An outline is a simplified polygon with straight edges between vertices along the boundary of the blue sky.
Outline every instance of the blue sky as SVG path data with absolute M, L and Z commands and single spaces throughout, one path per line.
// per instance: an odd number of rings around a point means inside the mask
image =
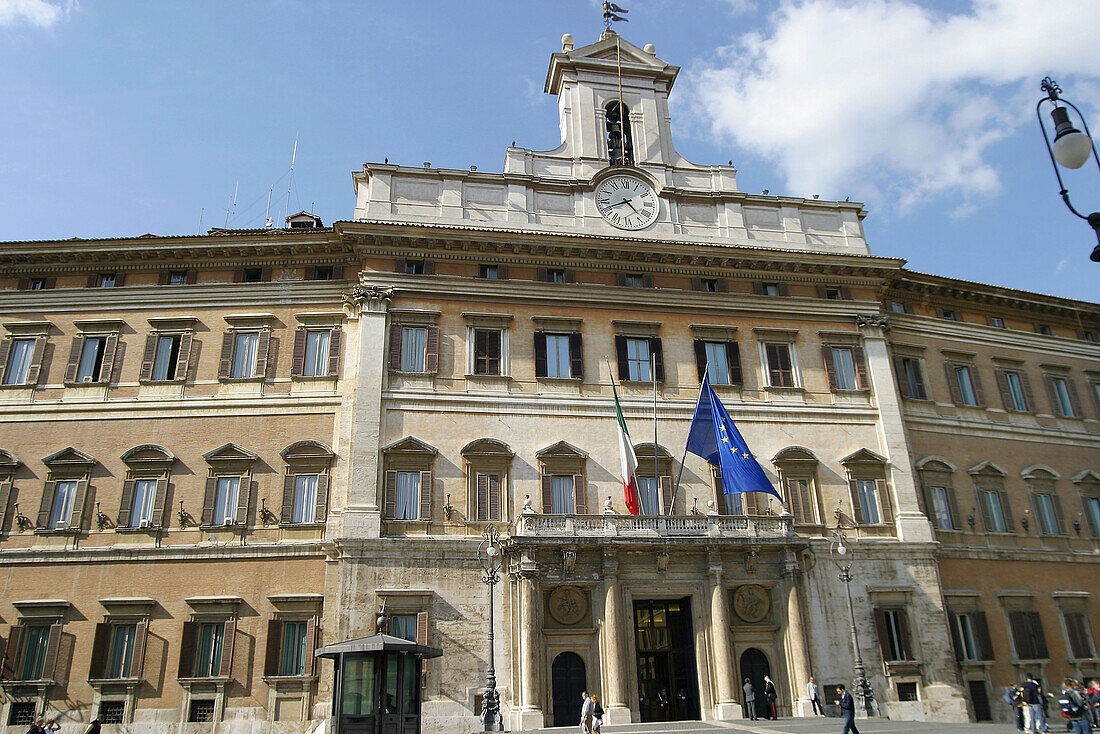
M 507 145 L 552 149 L 558 142 L 556 100 L 542 92 L 547 62 L 568 31 L 580 46 L 595 41 L 601 28 L 599 3 L 587 0 L 392 3 L 279 0 L 247 2 L 0 0 L 0 78 L 8 104 L 0 120 L 0 240 L 194 233 L 224 223 L 233 190 L 238 191 L 231 227 L 262 227 L 269 188 L 276 223 L 284 214 L 292 145 L 299 138 L 290 210 L 313 208 L 326 222 L 351 218 L 354 205 L 351 172 L 370 160 L 500 171 Z M 671 102 L 677 149 L 688 159 L 701 164 L 735 161 L 742 190 L 864 201 L 868 242 L 876 254 L 906 258 L 915 270 L 1094 301 L 1100 265 L 1087 260 L 1096 238 L 1061 202 L 1033 112 L 1041 77 L 1052 74 L 1100 130 L 1100 4 L 1092 0 L 982 0 L 975 3 L 827 0 L 776 3 L 747 0 L 626 0 L 630 21 L 619 30 L 636 45 L 655 44 L 659 58 L 682 68 Z M 1071 193 L 1082 210 L 1100 210 L 1100 174 L 1092 162 L 1071 180 Z

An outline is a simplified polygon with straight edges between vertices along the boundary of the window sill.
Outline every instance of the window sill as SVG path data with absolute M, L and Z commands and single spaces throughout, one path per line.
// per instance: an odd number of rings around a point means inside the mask
M 849 389 L 839 388 L 832 388 L 831 392 L 842 395 L 869 395 L 871 391 L 869 388 L 853 388 Z
M 338 375 L 331 375 L 326 374 L 322 375 L 291 375 L 291 379 L 294 381 L 335 381 L 338 379 Z
M 102 387 L 107 386 L 111 383 L 108 381 L 99 380 L 95 381 L 82 381 L 64 382 L 63 386 L 67 388 L 90 387 Z
M 219 382 L 229 384 L 263 383 L 267 376 L 255 376 L 251 377 L 218 377 Z
M 303 522 L 282 522 L 278 523 L 278 527 L 283 528 L 316 528 L 325 526 L 327 522 L 323 521 Z
M 145 525 L 147 526 L 135 527 L 130 526 L 124 527 L 116 527 L 114 532 L 121 534 L 156 534 L 164 532 L 168 529 L 158 525 Z
M 582 378 L 537 377 L 538 391 L 544 393 L 580 394 L 583 382 Z
M 77 535 L 82 533 L 82 529 L 78 528 L 35 528 L 34 532 L 36 535 L 51 536 Z
M 403 376 L 435 376 L 438 372 L 418 371 L 408 371 L 396 369 L 390 369 L 389 372 L 396 375 Z
M 230 676 L 213 676 L 211 677 L 196 677 L 178 678 L 177 682 L 186 687 L 205 684 L 223 686 L 230 681 Z
M 23 687 L 34 687 L 43 690 L 51 686 L 56 685 L 56 681 L 52 679 L 35 679 L 33 680 L 0 680 L 0 688 L 9 689 Z
M 309 684 L 318 680 L 319 676 L 314 674 L 309 675 L 266 675 L 262 676 L 263 681 L 269 685 L 290 684 Z
M 148 379 L 138 380 L 140 385 L 181 385 L 186 383 L 186 379 L 160 380 Z
M 14 390 L 35 388 L 38 385 L 30 383 L 20 383 L 16 384 L 4 384 L 0 385 L 0 390 Z
M 133 686 L 142 683 L 143 679 L 139 677 L 128 677 L 124 678 L 114 678 L 88 679 L 88 684 L 94 687 L 102 687 L 114 685 L 123 686 Z

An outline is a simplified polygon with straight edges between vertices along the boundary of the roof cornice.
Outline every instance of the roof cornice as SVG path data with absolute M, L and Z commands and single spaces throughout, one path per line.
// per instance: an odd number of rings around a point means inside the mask
M 897 296 L 902 297 L 917 295 L 939 299 L 948 299 L 987 306 L 996 306 L 1027 310 L 1048 315 L 1075 318 L 1082 313 L 1091 314 L 1094 319 L 1100 319 L 1100 304 L 1020 290 L 1003 286 L 986 284 L 971 281 L 904 270 L 890 283 L 885 297 Z

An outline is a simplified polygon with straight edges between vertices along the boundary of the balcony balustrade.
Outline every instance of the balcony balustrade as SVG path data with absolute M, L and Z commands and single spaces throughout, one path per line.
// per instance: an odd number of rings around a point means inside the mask
M 521 515 L 515 524 L 515 536 L 557 538 L 584 536 L 596 538 L 604 537 L 637 538 L 693 537 L 744 538 L 781 538 L 793 535 L 792 518 L 788 516 L 739 516 L 705 515 L 641 516 L 610 514 L 542 514 L 529 512 Z

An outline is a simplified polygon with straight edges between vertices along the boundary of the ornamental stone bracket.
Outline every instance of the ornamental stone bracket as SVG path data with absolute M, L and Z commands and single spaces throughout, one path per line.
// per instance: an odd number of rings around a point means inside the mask
M 355 285 L 350 293 L 343 296 L 343 304 L 345 312 L 348 318 L 353 318 L 363 313 L 385 313 L 388 309 L 393 297 L 393 287 L 369 285 L 369 286 Z
M 889 318 L 887 314 L 873 313 L 875 314 L 857 314 L 856 319 L 857 325 L 860 330 L 872 333 L 868 335 L 879 335 L 883 334 L 889 330 Z

